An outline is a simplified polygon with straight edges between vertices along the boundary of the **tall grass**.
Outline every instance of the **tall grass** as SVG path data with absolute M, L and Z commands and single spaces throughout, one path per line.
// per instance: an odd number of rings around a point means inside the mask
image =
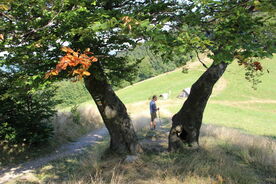
M 79 137 L 90 131 L 98 128 L 104 125 L 103 124 L 101 117 L 99 113 L 95 107 L 91 105 L 84 105 L 86 106 L 81 106 L 77 108 L 76 107 L 72 107 L 72 108 L 76 108 L 74 111 L 68 112 L 58 112 L 58 114 L 53 118 L 54 132 L 55 132 L 54 139 L 56 142 L 61 143 L 74 140 L 74 139 Z

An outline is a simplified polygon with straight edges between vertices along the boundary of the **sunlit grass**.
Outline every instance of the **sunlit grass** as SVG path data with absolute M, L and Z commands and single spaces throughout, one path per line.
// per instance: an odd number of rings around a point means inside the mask
M 244 75 L 245 71 L 243 67 L 235 63 L 231 64 L 223 76 L 223 79 L 215 86 L 214 91 L 207 105 L 204 117 L 203 122 L 213 124 L 236 128 L 248 133 L 268 136 L 272 137 L 276 137 L 276 82 L 273 81 L 276 79 L 276 55 L 274 58 L 264 60 L 264 75 L 259 78 L 263 81 L 257 86 L 257 90 L 252 88 L 252 84 L 245 79 Z M 117 91 L 117 93 L 124 103 L 133 103 L 139 101 L 146 101 L 154 94 L 158 95 L 164 93 L 172 92 L 172 94 L 169 101 L 158 101 L 160 108 L 168 108 L 172 113 L 176 113 L 181 107 L 183 103 L 183 100 L 175 98 L 184 88 L 189 87 L 194 83 L 203 72 L 202 67 L 200 66 L 195 69 L 191 70 L 188 74 L 184 74 L 179 70 L 147 80 L 124 89 Z M 266 72 L 268 68 L 269 73 Z
M 182 70 L 178 69 L 176 71 L 161 75 L 156 77 L 152 79 L 146 80 L 137 84 L 128 87 L 117 91 L 116 93 L 124 103 L 131 103 L 139 101 L 142 101 L 150 99 L 153 95 L 158 95 L 164 93 L 169 93 L 171 90 L 171 95 L 172 97 L 176 97 L 185 87 L 190 87 L 195 80 L 201 75 L 202 71 L 196 70 L 191 71 L 187 74 L 182 72 Z

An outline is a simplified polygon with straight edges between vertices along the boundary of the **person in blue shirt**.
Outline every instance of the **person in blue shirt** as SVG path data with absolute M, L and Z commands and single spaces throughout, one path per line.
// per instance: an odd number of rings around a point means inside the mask
M 152 98 L 152 100 L 150 102 L 150 112 L 151 118 L 150 127 L 151 129 L 155 129 L 156 127 L 156 123 L 155 119 L 157 118 L 157 114 L 156 112 L 160 109 L 156 107 L 156 103 L 155 102 L 157 101 L 157 97 L 155 94 Z

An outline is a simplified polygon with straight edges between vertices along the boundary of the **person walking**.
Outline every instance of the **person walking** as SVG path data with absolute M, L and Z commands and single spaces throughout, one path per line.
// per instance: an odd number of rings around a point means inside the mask
M 155 119 L 157 118 L 157 114 L 156 111 L 160 109 L 156 107 L 156 103 L 155 102 L 157 101 L 157 97 L 155 94 L 152 98 L 152 100 L 150 102 L 150 114 L 151 116 L 150 129 L 155 129 L 156 127 L 156 123 Z

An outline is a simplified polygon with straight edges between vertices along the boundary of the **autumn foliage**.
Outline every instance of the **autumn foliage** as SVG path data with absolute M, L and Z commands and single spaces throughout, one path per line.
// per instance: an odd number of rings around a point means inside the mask
M 94 54 L 88 50 L 90 50 L 89 48 L 84 51 L 82 55 L 79 51 L 74 51 L 74 50 L 68 47 L 62 47 L 61 50 L 67 53 L 66 54 L 66 55 L 62 57 L 61 57 L 59 62 L 56 66 L 56 68 L 50 71 L 45 74 L 45 78 L 48 78 L 52 76 L 56 76 L 63 70 L 67 70 L 69 66 L 70 69 L 69 74 L 70 75 L 74 76 L 79 80 L 83 78 L 83 76 L 89 76 L 90 74 L 90 72 L 88 72 L 88 68 L 90 67 L 93 62 L 97 62 L 99 60 L 94 56 L 87 56 Z
M 240 55 L 236 55 L 235 58 L 239 59 L 238 60 L 239 65 L 242 65 L 246 67 L 246 68 L 250 68 L 254 70 L 255 71 L 262 71 L 263 69 L 263 68 L 260 62 L 256 61 L 253 61 L 247 58 L 248 59 L 246 59 Z
M 262 71 L 263 69 L 263 68 L 260 62 L 257 61 L 253 62 L 249 62 L 241 61 L 243 62 L 239 61 L 239 65 L 244 65 L 246 67 L 251 68 L 255 71 Z

